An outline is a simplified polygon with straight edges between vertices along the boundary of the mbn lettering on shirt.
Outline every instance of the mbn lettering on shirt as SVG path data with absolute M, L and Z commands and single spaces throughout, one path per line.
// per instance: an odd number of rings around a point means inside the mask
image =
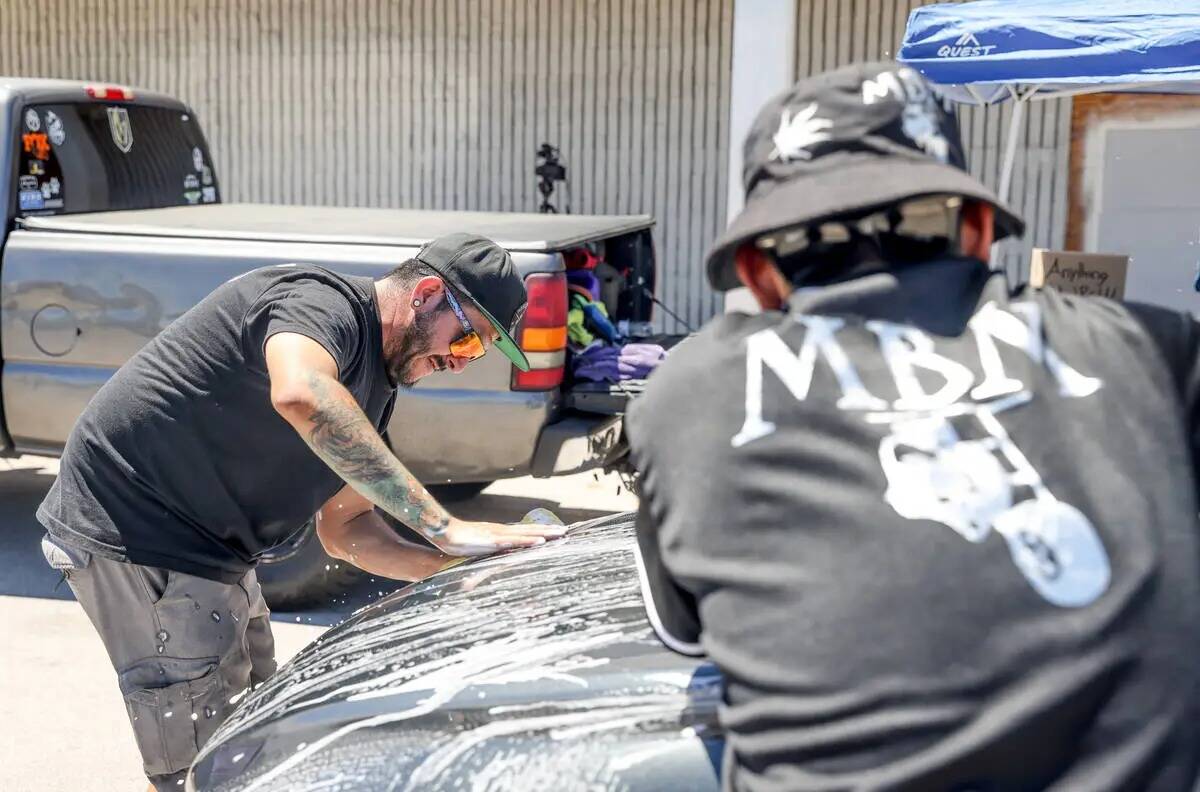
M 793 318 L 807 329 L 800 350 L 794 353 L 773 328 L 747 337 L 745 423 L 731 441 L 738 448 L 775 432 L 776 424 L 764 418 L 763 392 L 764 368 L 770 368 L 797 401 L 807 398 L 818 356 L 825 361 L 834 373 L 841 395 L 836 404 L 838 409 L 861 411 L 935 411 L 955 404 L 968 395 L 976 403 L 1028 390 L 1028 386 L 1005 372 L 997 342 L 1018 349 L 1036 364 L 1045 366 L 1057 383 L 1061 396 L 1081 399 L 1099 390 L 1101 382 L 1076 371 L 1045 343 L 1040 311 L 1036 303 L 1012 303 L 1007 312 L 989 301 L 971 319 L 968 326 L 976 342 L 983 379 L 977 383 L 973 370 L 937 352 L 933 339 L 916 327 L 881 321 L 868 321 L 865 326 L 876 336 L 900 398 L 890 403 L 869 392 L 836 336 L 846 323 L 842 319 L 813 315 L 798 315 Z M 942 377 L 942 385 L 931 393 L 921 386 L 916 371 L 930 371 Z

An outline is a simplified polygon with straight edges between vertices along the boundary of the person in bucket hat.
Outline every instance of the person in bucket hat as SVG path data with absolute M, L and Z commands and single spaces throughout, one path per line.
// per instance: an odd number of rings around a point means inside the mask
M 892 62 L 851 66 L 800 82 L 766 105 L 745 142 L 746 207 L 711 249 L 707 275 L 716 290 L 747 286 L 763 312 L 723 315 L 673 351 L 628 410 L 627 427 L 634 462 L 641 474 L 636 559 L 647 613 L 654 631 L 673 651 L 707 656 L 725 675 L 723 785 L 731 790 L 1192 789 L 1200 753 L 1200 674 L 1192 650 L 1200 641 L 1200 534 L 1194 461 L 1200 449 L 1200 329 L 1191 317 L 1149 307 L 1012 287 L 986 264 L 993 240 L 1022 233 L 1022 221 L 966 172 L 955 124 L 920 74 Z
M 512 339 L 526 306 L 526 290 L 509 254 L 487 238 L 456 233 L 434 240 L 381 279 L 343 275 L 315 265 L 290 263 L 256 269 L 227 282 L 151 340 L 104 385 L 86 408 L 68 439 L 57 479 L 36 514 L 47 530 L 41 546 L 48 563 L 61 571 L 106 646 L 152 789 L 179 790 L 192 760 L 250 686 L 262 683 L 276 668 L 268 609 L 254 571 L 260 557 L 289 538 L 316 514 L 316 535 L 329 555 L 377 575 L 402 580 L 419 580 L 464 557 L 535 545 L 563 535 L 562 527 L 531 524 L 507 525 L 462 520 L 451 516 L 396 457 L 380 435 L 388 426 L 397 391 L 441 369 L 457 372 L 494 349 L 524 370 L 529 364 Z M 416 531 L 428 544 L 409 543 L 388 525 L 375 507 Z
M 707 265 L 708 282 L 719 292 L 740 286 L 734 257 L 741 244 L 793 227 L 818 227 L 822 220 L 854 217 L 896 207 L 910 198 L 957 196 L 973 207 L 970 222 L 996 241 L 1023 234 L 1024 222 L 1000 202 L 992 192 L 967 172 L 955 119 L 945 111 L 932 88 L 915 70 L 878 65 L 826 73 L 801 83 L 767 103 L 757 118 L 744 145 L 745 207 L 711 248 Z

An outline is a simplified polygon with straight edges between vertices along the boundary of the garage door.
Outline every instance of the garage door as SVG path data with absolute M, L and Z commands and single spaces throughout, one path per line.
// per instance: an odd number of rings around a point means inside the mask
M 1105 125 L 1096 144 L 1102 145 L 1101 167 L 1094 195 L 1100 196 L 1088 222 L 1088 249 L 1097 252 L 1125 253 L 1131 256 L 1126 295 L 1127 299 L 1148 302 L 1200 314 L 1200 294 L 1195 290 L 1200 259 L 1200 112 L 1159 121 L 1125 125 L 1118 122 Z

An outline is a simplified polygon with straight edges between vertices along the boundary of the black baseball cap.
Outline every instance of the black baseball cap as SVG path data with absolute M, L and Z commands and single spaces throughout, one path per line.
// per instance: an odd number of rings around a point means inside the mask
M 508 252 L 489 239 L 468 233 L 453 233 L 435 239 L 421 248 L 414 259 L 432 268 L 459 296 L 468 300 L 483 314 L 500 335 L 495 345 L 520 371 L 529 371 L 530 365 L 527 358 L 513 338 L 527 305 L 527 293 L 523 282 Z
M 995 194 L 967 172 L 956 120 L 943 106 L 932 86 L 914 69 L 889 61 L 849 66 L 804 80 L 769 101 L 758 115 L 745 142 L 743 178 L 746 198 L 745 207 L 711 248 L 706 270 L 712 287 L 721 292 L 740 286 L 733 262 L 736 248 L 765 234 L 890 205 L 913 198 L 934 195 L 950 195 L 983 201 L 995 207 L 995 240 L 1023 234 L 1024 222 L 1000 201 Z

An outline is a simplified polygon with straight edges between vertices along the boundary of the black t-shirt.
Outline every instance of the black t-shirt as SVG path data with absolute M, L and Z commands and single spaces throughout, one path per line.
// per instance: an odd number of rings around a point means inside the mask
M 628 430 L 644 489 L 639 525 L 639 559 L 651 622 L 664 641 L 679 651 L 707 654 L 726 676 L 727 788 L 742 790 L 941 789 L 1191 789 L 1200 751 L 1200 539 L 1194 454 L 1200 389 L 1200 334 L 1192 318 L 1157 309 L 1025 289 L 1010 295 L 1003 278 L 974 261 L 939 261 L 793 295 L 788 313 L 722 316 L 673 352 L 629 411 Z
M 310 449 L 298 433 L 272 407 L 264 350 L 268 337 L 279 332 L 296 332 L 319 342 L 338 363 L 339 378 L 380 432 L 389 420 L 395 392 L 386 372 L 382 352 L 382 329 L 371 278 L 343 276 L 312 265 L 287 264 L 255 270 L 222 285 L 142 348 L 95 395 L 73 429 L 65 449 L 58 478 L 37 512 L 49 533 L 106 557 L 231 582 L 243 575 L 263 552 L 280 543 L 306 522 L 344 484 Z

